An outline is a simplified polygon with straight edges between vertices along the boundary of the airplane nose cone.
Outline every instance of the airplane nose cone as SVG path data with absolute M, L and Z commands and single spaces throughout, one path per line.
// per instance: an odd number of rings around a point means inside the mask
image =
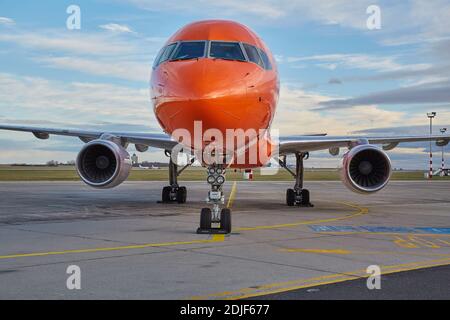
M 247 110 L 248 105 L 247 96 L 247 88 L 245 80 L 248 66 L 241 62 L 209 59 L 202 58 L 197 60 L 174 61 L 164 64 L 161 71 L 164 79 L 164 93 L 160 103 L 155 108 L 158 119 L 169 133 L 178 128 L 183 128 L 192 132 L 195 121 L 201 121 L 203 130 L 214 128 L 224 131 L 229 128 L 239 128 Z

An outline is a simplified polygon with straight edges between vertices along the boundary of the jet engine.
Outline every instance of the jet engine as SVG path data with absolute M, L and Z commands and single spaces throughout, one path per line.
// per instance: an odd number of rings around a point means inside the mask
M 343 158 L 343 167 L 341 173 L 341 178 L 346 187 L 350 189 L 351 191 L 361 193 L 374 193 L 384 188 L 390 179 L 391 173 L 391 162 L 387 154 L 379 148 L 369 144 L 362 145 L 359 145 L 353 148 L 346 153 Z
M 127 179 L 132 166 L 132 164 L 129 153 L 120 145 L 108 140 L 93 140 L 84 146 L 78 155 L 76 162 L 76 167 L 79 175 L 84 182 L 89 185 L 96 188 L 112 188 L 120 184 Z

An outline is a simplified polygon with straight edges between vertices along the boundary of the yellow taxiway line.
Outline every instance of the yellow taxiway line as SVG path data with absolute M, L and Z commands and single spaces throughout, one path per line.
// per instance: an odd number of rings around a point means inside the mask
M 301 221 L 292 223 L 273 225 L 262 226 L 248 227 L 244 227 L 236 229 L 238 231 L 250 231 L 257 230 L 272 229 L 285 228 L 296 227 L 302 225 L 306 225 L 322 223 L 329 222 L 344 220 L 349 219 L 369 213 L 369 208 L 362 207 L 351 203 L 345 202 L 337 202 L 340 204 L 354 208 L 356 211 L 350 213 L 340 217 L 317 220 Z
M 58 251 L 42 252 L 30 253 L 18 254 L 6 255 L 0 256 L 0 260 L 17 258 L 46 256 L 57 255 L 73 254 L 86 253 L 103 252 L 125 250 L 135 249 L 139 249 L 174 246 L 194 244 L 201 244 L 219 242 L 224 241 L 224 235 L 217 234 L 219 235 L 213 235 L 211 239 L 203 240 L 182 241 L 176 242 L 155 243 L 151 243 L 138 245 L 134 245 L 111 247 L 80 249 Z
M 431 234 L 424 233 L 402 232 L 378 232 L 360 231 L 338 232 L 329 231 L 326 231 L 322 232 L 316 232 L 319 234 L 340 235 L 355 235 L 359 234 L 364 235 L 382 235 L 403 236 L 415 236 L 434 237 L 450 237 L 450 234 L 441 234 L 437 233 Z
M 302 248 L 292 248 L 288 249 L 281 249 L 279 250 L 283 252 L 296 253 L 296 252 L 303 253 L 308 253 L 327 254 L 350 255 L 353 252 L 348 250 L 342 249 L 322 249 Z
M 401 251 L 371 251 L 355 250 L 357 251 L 342 249 L 325 249 L 303 248 L 289 248 L 285 249 L 280 249 L 280 251 L 290 253 L 305 253 L 339 255 L 349 255 L 353 254 L 364 255 L 398 255 L 421 256 L 427 256 L 446 257 L 450 257 L 450 253 L 435 253 L 421 252 L 411 251 L 407 252 Z
M 230 194 L 229 199 L 227 203 L 227 208 L 231 208 L 233 204 L 235 197 L 237 189 L 237 183 L 238 182 L 234 181 Z
M 249 298 L 266 295 L 280 293 L 293 290 L 301 289 L 342 282 L 350 280 L 365 278 L 369 276 L 364 269 L 343 273 L 326 275 L 312 278 L 295 280 L 291 281 L 279 282 L 257 286 L 248 287 L 233 291 L 228 291 L 201 296 L 190 297 L 190 299 L 222 299 L 231 300 Z M 380 266 L 383 275 L 406 271 L 408 271 L 437 266 L 450 265 L 450 257 L 442 259 L 416 262 L 385 266 Z

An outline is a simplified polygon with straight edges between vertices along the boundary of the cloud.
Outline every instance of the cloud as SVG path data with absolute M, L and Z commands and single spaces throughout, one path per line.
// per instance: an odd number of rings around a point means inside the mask
M 395 58 L 390 58 L 396 66 L 392 69 L 386 68 L 382 68 L 375 74 L 342 77 L 342 80 L 346 82 L 357 81 L 374 81 L 397 80 L 405 80 L 417 84 L 421 84 L 441 81 L 450 80 L 450 40 L 446 39 L 423 44 L 421 50 L 417 50 L 415 57 L 422 60 L 426 59 L 433 62 L 428 63 L 410 64 L 404 65 L 396 62 Z
M 390 126 L 401 125 L 404 121 L 405 114 L 403 112 L 383 110 L 374 105 L 368 106 L 355 106 L 348 110 L 315 110 L 311 107 L 336 99 L 334 97 L 293 88 L 281 85 L 280 100 L 273 124 L 273 129 L 279 129 L 281 135 L 295 135 L 311 133 L 326 133 L 334 135 L 346 135 L 350 134 L 354 131 L 370 128 L 375 125 Z
M 93 75 L 148 83 L 150 75 L 152 60 L 164 41 L 161 37 L 144 37 L 133 33 L 132 37 L 124 36 L 122 32 L 107 33 L 103 32 L 87 33 L 81 33 L 53 30 L 45 30 L 40 32 L 18 30 L 9 34 L 0 34 L 0 42 L 9 42 L 31 50 L 27 50 L 25 54 L 29 59 L 46 67 L 75 71 Z M 53 52 L 50 57 L 48 52 Z
M 194 14 L 198 15 L 201 10 L 201 18 L 209 18 L 212 16 L 216 16 L 240 20 L 245 20 L 257 24 L 267 23 L 267 21 L 274 22 L 281 24 L 306 24 L 312 22 L 325 25 L 337 25 L 348 28 L 353 28 L 361 30 L 367 30 L 366 23 L 368 16 L 366 12 L 367 7 L 374 4 L 372 0 L 362 0 L 358 1 L 338 0 L 331 1 L 325 0 L 317 0 L 312 2 L 308 0 L 259 0 L 251 5 L 249 3 L 238 0 L 220 0 L 214 1 L 196 0 L 192 0 L 188 2 L 181 0 L 175 0 L 163 2 L 156 0 L 121 0 L 122 2 L 129 3 L 143 9 L 151 11 L 173 11 L 186 14 Z M 390 16 L 398 13 L 403 14 L 403 7 L 398 9 L 388 1 L 383 1 L 383 16 Z M 390 14 L 390 11 L 395 11 L 395 13 Z
M 134 32 L 126 25 L 123 25 L 114 23 L 110 23 L 108 24 L 100 25 L 99 27 L 105 30 L 114 32 L 125 33 L 130 33 Z
M 142 9 L 153 11 L 172 11 L 188 13 L 198 13 L 199 7 L 207 15 L 211 14 L 225 16 L 234 15 L 238 13 L 273 19 L 279 18 L 287 14 L 283 7 L 279 5 L 274 1 L 260 1 L 256 4 L 252 5 L 238 0 L 219 0 L 206 2 L 203 0 L 193 0 L 188 2 L 179 0 L 169 1 L 162 2 L 158 0 L 122 0 L 122 2 L 130 3 Z
M 0 17 L 0 25 L 11 26 L 15 25 L 15 21 L 13 19 L 5 17 Z
M 192 0 L 187 2 L 183 0 L 175 0 L 162 2 L 157 0 L 119 0 L 121 1 L 152 12 L 162 11 L 167 12 L 175 11 L 179 14 L 189 16 L 195 15 L 196 18 L 203 19 L 214 17 L 226 18 L 241 21 L 255 25 L 267 25 L 267 23 L 287 26 L 300 25 L 316 24 L 328 26 L 335 26 L 357 30 L 374 39 L 385 46 L 412 44 L 420 44 L 450 37 L 450 2 L 446 0 L 431 0 L 427 1 L 417 0 L 401 1 L 379 0 L 375 2 L 371 0 L 350 1 L 346 0 L 318 0 L 314 1 L 304 0 L 259 0 L 252 5 L 238 0 L 220 0 L 216 1 Z M 381 30 L 371 31 L 367 29 L 366 22 L 369 15 L 365 12 L 369 6 L 376 4 L 381 8 Z M 333 29 L 341 31 L 337 28 Z
M 433 82 L 442 81 L 449 78 L 450 70 L 450 65 L 444 65 L 437 63 L 435 65 L 431 65 L 428 67 L 421 69 L 399 69 L 394 71 L 390 71 L 382 72 L 375 74 L 371 75 L 353 76 L 344 77 L 343 80 L 346 81 L 374 81 L 397 80 L 409 80 L 418 79 L 416 84 Z
M 407 36 L 409 41 L 418 36 L 423 39 L 441 35 L 449 35 L 450 21 L 448 17 L 450 13 L 450 4 L 445 0 L 432 0 L 428 1 L 414 0 L 402 2 L 395 2 L 387 0 L 379 0 L 375 2 L 381 9 L 382 29 L 376 32 L 367 31 L 366 23 L 368 16 L 365 9 L 374 4 L 373 0 L 350 1 L 346 0 L 318 0 L 314 1 L 304 0 L 259 0 L 253 4 L 236 0 L 219 0 L 215 1 L 195 0 L 188 1 L 176 0 L 162 2 L 158 0 L 121 0 L 121 1 L 149 11 L 173 11 L 188 14 L 199 14 L 200 9 L 202 18 L 214 16 L 226 17 L 236 19 L 250 19 L 255 23 L 265 23 L 268 21 L 286 24 L 305 24 L 309 22 L 313 22 L 324 25 L 334 25 L 361 30 L 373 34 L 393 35 L 392 42 L 396 42 L 400 32 L 407 32 L 413 28 L 417 30 L 416 34 Z
M 57 50 L 61 51 L 81 54 L 98 55 L 130 54 L 136 51 L 135 45 L 113 36 L 107 36 L 103 34 L 89 34 L 63 31 L 59 32 L 55 30 L 50 31 L 30 32 L 19 32 L 8 34 L 0 34 L 0 41 L 5 42 L 10 42 L 28 48 L 43 50 Z
M 450 39 L 443 39 L 445 40 L 436 41 L 432 43 L 431 44 L 431 52 L 437 57 L 446 61 L 450 62 Z
M 123 61 L 119 59 L 91 59 L 67 56 L 65 57 L 48 57 L 36 58 L 35 60 L 49 67 L 76 71 L 95 75 L 111 77 L 134 81 L 145 82 L 149 82 L 151 71 L 150 64 L 150 60 L 141 62 L 133 61 Z
M 398 2 L 394 5 L 390 4 L 389 9 L 385 4 L 381 6 L 383 15 L 385 36 L 380 42 L 384 45 L 389 46 L 403 46 L 405 45 L 430 43 L 447 38 L 450 36 L 450 21 L 448 18 L 450 14 L 450 3 L 445 0 L 435 0 L 425 1 L 417 0 L 411 0 L 407 2 Z
M 421 37 L 426 36 L 431 37 L 448 36 L 450 29 L 450 21 L 448 18 L 450 15 L 450 3 L 445 0 L 433 0 L 427 1 L 413 0 L 411 3 L 411 8 L 409 16 L 409 23 L 419 27 L 423 32 L 418 36 Z
M 283 55 L 275 54 L 274 53 L 274 57 L 277 63 L 280 64 L 284 62 L 284 57 Z
M 318 109 L 327 110 L 341 108 L 347 108 L 362 105 L 382 104 L 386 105 L 393 104 L 417 104 L 430 103 L 434 104 L 439 103 L 450 103 L 450 82 L 445 81 L 445 82 L 430 83 L 406 87 L 390 90 L 377 92 L 368 94 L 353 98 L 343 99 L 334 99 L 319 103 L 322 106 Z
M 377 56 L 366 54 L 327 54 L 323 55 L 317 55 L 301 57 L 291 57 L 287 58 L 288 63 L 310 61 L 317 62 L 319 66 L 332 70 L 336 69 L 338 67 L 343 67 L 351 69 L 358 69 L 373 70 L 378 72 L 404 71 L 414 71 L 416 72 L 430 67 L 430 64 L 404 64 L 398 63 L 394 57 L 389 57 Z
M 19 122 L 21 118 L 62 122 L 67 122 L 68 118 L 79 123 L 117 122 L 122 123 L 127 122 L 142 125 L 146 125 L 151 129 L 159 128 L 152 113 L 152 108 L 147 87 L 139 89 L 103 83 L 71 82 L 67 83 L 36 77 L 19 76 L 14 74 L 0 73 L 0 110 L 10 118 L 16 117 Z
M 342 84 L 342 81 L 340 79 L 336 78 L 330 78 L 328 82 L 330 84 Z

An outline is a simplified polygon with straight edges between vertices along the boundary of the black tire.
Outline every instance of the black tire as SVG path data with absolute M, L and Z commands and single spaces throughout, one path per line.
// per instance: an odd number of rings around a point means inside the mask
M 294 190 L 292 189 L 287 189 L 286 194 L 286 204 L 289 206 L 294 206 L 295 204 L 295 197 L 296 195 Z
M 211 209 L 207 208 L 202 208 L 200 216 L 200 229 L 211 229 Z
M 310 205 L 310 195 L 309 190 L 305 189 L 304 188 L 301 192 L 301 200 L 302 198 L 301 203 L 303 205 Z
M 176 198 L 178 203 L 185 203 L 186 201 L 187 195 L 187 191 L 186 187 L 179 187 L 177 191 Z
M 167 203 L 170 202 L 170 195 L 171 187 L 169 186 L 167 186 L 162 189 L 162 201 L 163 203 Z
M 223 210 L 222 208 L 221 214 L 220 227 L 227 233 L 231 233 L 232 228 L 231 213 L 230 209 L 224 208 Z

